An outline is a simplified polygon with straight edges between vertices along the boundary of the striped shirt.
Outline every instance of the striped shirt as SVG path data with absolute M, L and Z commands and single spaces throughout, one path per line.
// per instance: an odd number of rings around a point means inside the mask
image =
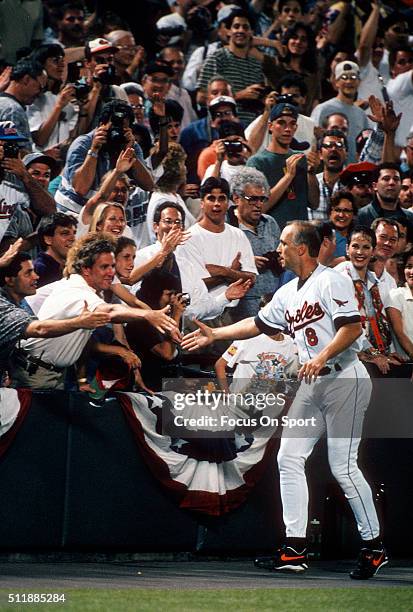
M 264 80 L 261 63 L 257 59 L 250 57 L 244 58 L 236 57 L 228 48 L 224 48 L 217 51 L 206 59 L 200 74 L 198 81 L 198 88 L 206 90 L 209 80 L 213 77 L 218 74 L 226 79 L 231 85 L 234 94 L 251 85 L 263 82 Z M 242 103 L 239 103 L 239 116 L 242 122 L 247 125 L 256 117 L 257 113 L 242 108 Z

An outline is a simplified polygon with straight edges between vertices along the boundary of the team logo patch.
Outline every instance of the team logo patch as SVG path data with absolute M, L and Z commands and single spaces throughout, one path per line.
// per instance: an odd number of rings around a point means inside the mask
M 237 347 L 233 345 L 231 345 L 227 351 L 230 356 L 234 356 L 235 355 L 237 351 Z
M 341 307 L 345 306 L 348 302 L 348 300 L 344 301 L 334 298 L 333 299 L 335 303 L 336 301 L 336 304 L 340 307 Z

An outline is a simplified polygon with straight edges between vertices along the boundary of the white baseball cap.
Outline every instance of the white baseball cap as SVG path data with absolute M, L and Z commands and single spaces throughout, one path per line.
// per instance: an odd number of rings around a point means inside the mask
M 102 51 L 109 50 L 115 52 L 119 49 L 106 39 L 102 38 L 97 38 L 88 42 L 87 45 L 91 54 L 98 53 Z
M 236 102 L 233 97 L 222 95 L 218 96 L 217 96 L 211 100 L 209 104 L 209 108 L 212 108 L 219 105 L 224 104 L 232 105 L 235 109 L 237 107 Z
M 355 75 L 358 79 L 360 76 L 360 69 L 358 65 L 354 62 L 345 60 L 336 65 L 335 72 L 335 78 L 338 79 L 344 74 L 351 75 Z

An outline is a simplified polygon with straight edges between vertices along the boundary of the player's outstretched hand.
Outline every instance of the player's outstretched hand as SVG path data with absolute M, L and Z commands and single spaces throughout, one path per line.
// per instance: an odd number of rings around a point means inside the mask
M 85 300 L 84 307 L 81 313 L 77 318 L 77 323 L 80 329 L 94 329 L 105 325 L 110 323 L 110 316 L 108 313 L 97 311 L 89 311 L 88 304 Z
M 195 331 L 185 335 L 182 340 L 181 345 L 182 349 L 187 350 L 190 352 L 198 349 L 203 348 L 213 343 L 213 333 L 211 328 L 196 319 L 193 319 L 194 323 L 198 326 L 199 329 Z
M 315 381 L 321 369 L 325 367 L 326 361 L 320 357 L 316 357 L 309 360 L 302 366 L 298 372 L 298 380 L 303 380 L 304 379 L 306 383 L 310 384 Z
M 164 309 L 156 310 L 145 311 L 146 315 L 145 316 L 148 322 L 156 328 L 159 332 L 164 333 L 167 331 L 171 332 L 177 328 L 177 324 L 168 314 L 172 308 L 168 305 L 163 308 Z

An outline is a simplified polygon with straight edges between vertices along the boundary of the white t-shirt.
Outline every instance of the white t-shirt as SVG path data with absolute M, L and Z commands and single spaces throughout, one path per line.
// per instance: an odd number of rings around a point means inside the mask
M 226 224 L 223 232 L 215 233 L 205 229 L 197 223 L 190 228 L 191 238 L 183 245 L 177 248 L 176 255 L 181 260 L 188 261 L 193 264 L 200 279 L 211 277 L 206 267 L 206 263 L 230 267 L 238 252 L 241 252 L 241 270 L 244 272 L 250 272 L 257 274 L 254 256 L 250 243 L 243 231 L 228 224 Z M 216 298 L 225 291 L 229 283 L 218 285 L 208 292 Z M 232 301 L 231 306 L 236 305 Z
M 38 320 L 54 319 L 59 320 L 68 319 L 80 315 L 84 308 L 86 302 L 89 310 L 93 311 L 99 306 L 105 304 L 104 300 L 98 296 L 95 290 L 86 283 L 82 276 L 74 274 L 68 279 L 63 279 L 57 282 L 51 293 L 44 301 L 38 313 Z M 67 367 L 74 364 L 79 358 L 86 344 L 94 330 L 81 329 L 63 336 L 55 338 L 33 338 L 26 340 L 23 347 L 33 355 L 58 367 Z
M 404 286 L 390 290 L 390 306 L 398 310 L 401 314 L 403 322 L 403 331 L 413 343 L 413 296 L 409 286 Z M 404 356 L 408 357 L 407 353 L 403 350 L 396 337 L 393 333 L 393 338 L 397 352 Z
M 245 388 L 248 381 L 260 380 L 264 379 L 269 380 L 275 380 L 284 378 L 284 368 L 295 360 L 297 355 L 297 349 L 291 337 L 284 335 L 282 340 L 278 341 L 274 340 L 265 334 L 260 334 L 259 336 L 245 340 L 239 341 L 235 341 L 222 356 L 227 362 L 229 367 L 237 366 L 234 375 L 233 381 L 230 387 L 230 391 L 234 393 L 242 392 Z
M 309 151 L 312 146 L 316 143 L 316 139 L 314 135 L 314 128 L 316 124 L 311 118 L 299 113 L 297 121 L 297 129 L 294 136 L 297 141 L 306 141 L 310 143 L 310 147 L 305 152 Z M 267 129 L 263 140 L 256 153 L 259 153 L 267 148 L 271 140 L 271 136 Z M 248 140 L 252 131 L 252 130 L 259 121 L 262 115 L 252 121 L 245 130 L 245 135 Z
M 182 292 L 190 295 L 191 301 L 190 305 L 185 309 L 184 315 L 187 319 L 194 317 L 201 320 L 207 320 L 212 319 L 222 314 L 224 308 L 232 303 L 226 298 L 224 293 L 216 298 L 209 294 L 205 285 L 191 262 L 187 260 L 183 260 L 176 256 L 176 258 L 181 278 Z M 153 257 L 161 248 L 161 243 L 157 242 L 137 251 L 135 258 L 134 266 L 137 267 L 145 263 Z M 140 287 L 142 281 L 138 281 L 136 284 L 129 288 L 134 295 Z M 238 304 L 238 300 L 235 300 L 234 305 Z
M 220 177 L 224 179 L 230 183 L 233 177 L 240 172 L 240 170 L 244 166 L 236 165 L 230 165 L 227 159 L 222 162 L 220 173 Z M 202 184 L 212 175 L 215 165 L 216 164 L 212 164 L 207 167 L 204 175 L 202 180 Z
M 68 139 L 71 131 L 75 128 L 78 118 L 78 110 L 72 103 L 68 103 L 63 109 L 61 113 L 62 119 L 57 121 L 45 145 L 34 145 L 37 150 L 42 151 L 57 145 L 62 142 Z M 26 111 L 27 113 L 31 133 L 37 132 L 43 123 L 48 119 L 55 107 L 57 96 L 51 92 L 47 91 L 36 98 L 32 105 L 28 106 Z
M 386 87 L 389 95 L 393 102 L 394 106 L 394 110 L 396 114 L 402 113 L 399 126 L 395 135 L 395 143 L 397 146 L 404 147 L 406 143 L 406 138 L 412 128 L 413 116 L 412 112 L 413 106 L 413 70 L 409 71 L 389 80 Z
M 153 227 L 153 222 L 154 214 L 158 206 L 164 202 L 170 201 L 179 204 L 183 209 L 185 213 L 185 228 L 187 229 L 194 224 L 196 220 L 186 206 L 185 202 L 179 194 L 173 194 L 156 191 L 152 193 L 148 206 L 146 220 L 149 236 L 151 243 L 156 243 L 156 236 Z

